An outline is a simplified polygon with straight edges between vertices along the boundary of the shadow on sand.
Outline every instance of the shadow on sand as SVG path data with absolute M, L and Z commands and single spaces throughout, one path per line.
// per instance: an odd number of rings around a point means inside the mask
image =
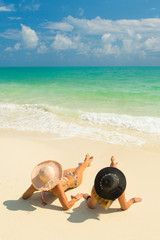
M 47 192 L 46 197 L 47 204 L 45 207 L 41 202 L 41 193 L 39 192 L 36 193 L 34 193 L 29 199 L 25 200 L 21 198 L 20 198 L 16 200 L 8 200 L 3 202 L 3 205 L 6 206 L 7 209 L 12 211 L 16 211 L 20 210 L 25 211 L 34 211 L 38 207 L 46 209 L 56 210 L 59 211 L 63 211 L 62 207 L 51 205 L 57 198 L 56 196 L 52 195 L 52 194 Z
M 108 214 L 120 212 L 123 211 L 119 208 L 110 208 L 107 210 L 106 210 L 102 207 L 98 206 L 94 209 L 89 209 L 86 204 L 86 201 L 83 201 L 80 205 L 79 207 L 75 208 L 74 207 L 72 212 L 64 212 L 69 215 L 70 215 L 68 219 L 66 219 L 70 222 L 77 223 L 81 223 L 89 219 L 91 219 L 100 220 L 99 216 L 102 214 Z
M 53 210 L 59 211 L 63 211 L 62 207 L 51 204 L 57 199 L 57 197 L 47 192 L 46 197 L 47 204 L 46 206 L 42 205 L 41 200 L 41 194 L 42 193 L 38 192 L 32 195 L 29 199 L 25 200 L 21 198 L 20 198 L 16 200 L 8 200 L 3 202 L 3 204 L 8 210 L 15 211 L 21 210 L 22 211 L 33 211 L 37 209 L 37 207 Z M 102 207 L 98 206 L 94 209 L 89 209 L 87 206 L 86 201 L 83 201 L 76 209 L 75 205 L 70 213 L 70 210 L 63 213 L 69 215 L 68 219 L 66 219 L 70 222 L 75 223 L 81 223 L 89 219 L 91 219 L 100 220 L 99 216 L 103 214 L 109 214 L 114 213 L 121 212 L 121 208 L 110 208 L 106 210 Z

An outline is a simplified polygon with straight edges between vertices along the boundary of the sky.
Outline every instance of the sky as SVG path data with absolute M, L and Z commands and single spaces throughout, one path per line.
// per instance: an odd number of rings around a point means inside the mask
M 23 0 L 5 1 L 0 0 L 0 67 L 13 66 L 160 66 L 160 0 L 44 0 Z

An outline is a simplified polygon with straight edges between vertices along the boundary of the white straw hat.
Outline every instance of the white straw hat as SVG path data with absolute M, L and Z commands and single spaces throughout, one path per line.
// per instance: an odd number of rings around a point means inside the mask
M 48 191 L 56 186 L 62 177 L 62 166 L 57 162 L 52 160 L 48 160 L 38 164 L 32 171 L 31 176 L 31 180 L 33 185 L 37 190 L 44 191 Z

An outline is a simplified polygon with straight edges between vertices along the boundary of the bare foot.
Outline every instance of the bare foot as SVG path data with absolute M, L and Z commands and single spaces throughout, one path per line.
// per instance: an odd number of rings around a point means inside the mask
M 110 167 L 114 167 L 117 168 L 118 162 L 115 162 L 115 159 L 113 155 L 111 158 L 111 162 Z
M 87 165 L 88 168 L 90 166 L 92 161 L 93 161 L 93 156 L 91 156 L 87 153 L 84 161 Z

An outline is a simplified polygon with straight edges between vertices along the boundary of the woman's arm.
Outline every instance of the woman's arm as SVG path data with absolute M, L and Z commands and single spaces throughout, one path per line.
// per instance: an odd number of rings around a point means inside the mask
M 59 182 L 56 187 L 54 189 L 54 193 L 56 193 L 57 197 L 58 197 L 61 204 L 64 210 L 67 210 L 71 208 L 75 203 L 77 201 L 82 198 L 83 194 L 78 194 L 74 196 L 72 196 L 72 200 L 68 201 L 67 197 L 63 189 L 61 184 Z M 51 191 L 50 191 L 51 193 L 53 192 Z
M 94 186 L 93 187 L 91 193 L 91 195 L 87 194 L 83 194 L 83 197 L 87 200 L 87 204 L 89 208 L 94 209 L 96 205 L 97 201 L 95 197 L 94 196 L 93 192 Z
M 22 196 L 23 199 L 26 199 L 30 197 L 33 193 L 34 192 L 38 190 L 31 184 L 31 185 Z
M 134 203 L 141 202 L 142 200 L 142 198 L 138 198 L 136 197 L 132 198 L 128 201 L 127 202 L 125 195 L 125 191 L 118 199 L 119 202 L 122 210 L 126 210 Z

